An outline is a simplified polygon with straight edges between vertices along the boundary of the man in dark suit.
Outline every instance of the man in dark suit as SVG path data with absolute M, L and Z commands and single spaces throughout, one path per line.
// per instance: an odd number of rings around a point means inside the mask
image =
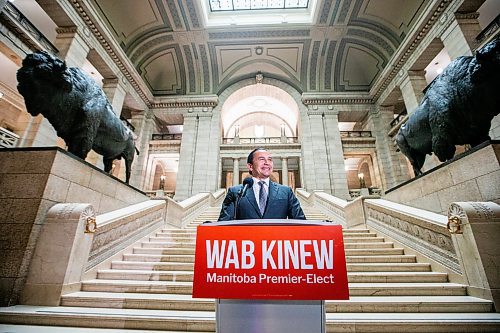
M 270 153 L 263 148 L 255 148 L 249 155 L 247 159 L 247 165 L 253 180 L 253 184 L 239 200 L 237 204 L 237 212 L 235 217 L 234 211 L 238 196 L 238 193 L 242 190 L 243 185 L 234 186 L 229 188 L 223 203 L 218 221 L 227 221 L 235 219 L 239 220 L 248 219 L 305 219 L 305 216 L 296 197 L 290 187 L 271 182 L 269 178 L 273 171 L 273 161 Z

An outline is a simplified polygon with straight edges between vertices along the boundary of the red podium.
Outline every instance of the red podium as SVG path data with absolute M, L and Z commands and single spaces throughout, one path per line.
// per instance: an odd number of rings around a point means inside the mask
M 216 298 L 217 332 L 221 333 L 272 332 L 325 332 L 325 319 L 324 300 L 331 299 L 342 300 L 349 299 L 343 239 L 341 226 L 322 221 L 300 220 L 238 220 L 203 224 L 198 227 L 197 234 L 194 278 L 193 287 L 193 297 L 202 298 Z

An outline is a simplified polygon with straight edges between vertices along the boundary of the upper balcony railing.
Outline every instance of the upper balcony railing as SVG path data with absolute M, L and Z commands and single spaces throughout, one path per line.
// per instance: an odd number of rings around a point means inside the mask
M 348 138 L 367 137 L 372 137 L 372 132 L 370 131 L 340 131 L 341 138 Z
M 0 148 L 12 148 L 16 147 L 17 143 L 18 142 L 20 137 L 16 134 L 2 127 L 0 127 Z
M 394 120 L 392 120 L 390 124 L 391 128 L 395 126 L 400 123 L 407 114 L 407 110 L 405 108 L 405 110 L 398 114 Z
M 491 36 L 495 34 L 500 28 L 500 14 L 498 14 L 494 20 L 484 29 L 481 32 L 476 38 L 476 40 L 480 43 L 481 43 L 486 40 Z
M 152 140 L 181 140 L 182 138 L 182 134 L 152 134 Z
M 249 138 L 235 137 L 233 138 L 223 138 L 222 141 L 223 144 L 242 144 L 240 145 L 249 144 L 294 144 L 299 142 L 297 137 L 273 137 L 253 138 Z
M 14 29 L 19 30 L 20 33 L 29 34 L 29 38 L 31 38 L 39 44 L 39 46 L 35 45 L 34 44 L 35 48 L 39 48 L 40 46 L 44 49 L 49 51 L 54 54 L 58 54 L 58 49 L 46 38 L 44 34 L 37 29 L 14 5 L 7 1 L 3 9 L 2 14 L 6 14 L 14 23 Z M 17 23 L 18 27 L 15 26 Z

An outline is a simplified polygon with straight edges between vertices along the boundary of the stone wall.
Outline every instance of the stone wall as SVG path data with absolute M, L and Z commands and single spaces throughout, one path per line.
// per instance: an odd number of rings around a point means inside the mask
M 493 141 L 490 143 L 486 143 L 468 151 L 437 167 L 426 172 L 421 176 L 404 183 L 386 192 L 384 199 L 441 214 L 446 215 L 451 202 L 472 201 L 491 201 L 500 204 L 500 141 Z
M 90 203 L 98 215 L 149 199 L 144 193 L 110 176 L 102 171 L 59 148 L 50 147 L 46 148 L 21 148 L 0 150 L 0 278 L 0 306 L 16 304 L 23 285 L 34 249 L 47 212 L 53 206 L 58 203 Z

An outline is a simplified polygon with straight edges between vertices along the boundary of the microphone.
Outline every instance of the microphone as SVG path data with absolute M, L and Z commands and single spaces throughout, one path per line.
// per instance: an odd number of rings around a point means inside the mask
M 243 183 L 243 187 L 238 194 L 238 195 L 240 198 L 245 196 L 246 192 L 250 186 L 251 187 L 252 187 L 254 182 L 252 177 L 248 177 L 244 179 Z

